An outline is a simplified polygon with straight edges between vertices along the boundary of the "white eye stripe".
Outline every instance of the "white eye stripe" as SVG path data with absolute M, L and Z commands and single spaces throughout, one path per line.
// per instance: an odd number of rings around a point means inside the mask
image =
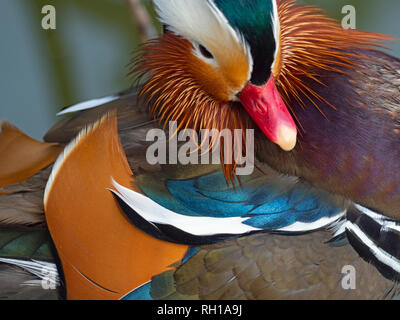
M 161 21 L 167 25 L 169 29 L 176 32 L 189 40 L 194 40 L 200 43 L 204 43 L 204 39 L 210 38 L 214 40 L 221 36 L 237 40 L 236 34 L 230 30 L 229 25 L 225 18 L 211 2 L 207 0 L 155 0 L 156 9 Z M 219 30 L 219 34 L 215 33 Z
M 281 28 L 279 16 L 277 0 L 272 0 L 273 6 L 272 20 L 273 24 L 273 29 L 276 46 L 276 47 L 274 55 L 274 61 L 272 65 L 272 70 L 274 69 L 280 49 L 280 36 Z
M 247 57 L 248 62 L 251 71 L 253 63 L 249 47 L 243 36 L 233 29 L 224 15 L 217 7 L 212 0 L 153 0 L 156 5 L 156 10 L 162 23 L 168 25 L 168 29 L 177 34 L 192 42 L 201 44 L 215 56 L 217 50 L 224 47 L 224 52 L 228 52 L 242 48 Z M 197 49 L 196 55 L 201 57 L 200 53 Z
M 277 43 L 279 43 L 279 39 L 280 29 L 281 28 L 280 23 L 278 9 L 277 0 L 272 0 L 273 8 L 272 16 L 273 28 L 274 36 Z

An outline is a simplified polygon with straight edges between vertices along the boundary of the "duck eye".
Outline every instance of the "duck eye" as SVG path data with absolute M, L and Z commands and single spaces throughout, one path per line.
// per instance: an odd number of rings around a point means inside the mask
M 205 58 L 209 59 L 213 59 L 214 57 L 210 51 L 206 48 L 203 45 L 199 44 L 199 48 L 200 52 Z
M 168 26 L 164 24 L 163 25 L 163 34 L 167 33 L 168 29 Z

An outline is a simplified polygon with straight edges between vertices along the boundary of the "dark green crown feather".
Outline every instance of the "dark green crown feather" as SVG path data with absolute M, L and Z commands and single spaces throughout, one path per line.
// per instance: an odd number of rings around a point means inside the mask
M 274 60 L 274 56 L 276 48 L 276 44 L 274 35 L 273 16 L 273 0 L 214 0 L 215 5 L 220 9 L 234 29 L 241 33 L 250 46 L 254 64 L 251 80 L 253 84 L 259 85 L 267 82 L 270 75 L 271 66 Z

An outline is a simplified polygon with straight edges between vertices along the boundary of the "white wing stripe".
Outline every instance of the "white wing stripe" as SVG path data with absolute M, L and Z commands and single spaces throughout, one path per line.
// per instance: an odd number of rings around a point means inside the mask
M 121 96 L 115 95 L 111 96 L 110 96 L 97 99 L 94 99 L 77 104 L 67 108 L 56 114 L 58 116 L 79 111 L 91 109 L 95 108 L 104 104 L 112 102 L 118 99 Z
M 187 216 L 178 214 L 161 206 L 147 197 L 132 190 L 126 188 L 120 185 L 113 179 L 112 182 L 117 191 L 117 194 L 138 214 L 147 221 L 158 224 L 169 225 L 176 227 L 185 232 L 198 236 L 211 236 L 221 234 L 226 234 L 230 235 L 243 234 L 256 231 L 261 231 L 262 229 L 255 228 L 242 223 L 249 219 L 239 217 L 229 218 L 195 217 Z
M 57 267 L 54 263 L 50 263 L 41 261 L 31 260 L 31 261 L 12 259 L 0 258 L 0 262 L 11 265 L 17 266 L 27 271 L 41 279 L 45 280 L 49 282 L 49 284 L 53 284 L 56 286 L 60 286 L 60 281 L 58 272 Z M 23 284 L 27 285 L 39 285 L 42 283 L 39 281 L 29 281 Z
M 191 216 L 181 215 L 163 207 L 147 197 L 141 194 L 120 185 L 112 178 L 112 183 L 116 190 L 110 190 L 115 193 L 131 208 L 144 219 L 152 224 L 171 225 L 187 233 L 197 236 L 209 236 L 225 234 L 228 235 L 239 235 L 253 232 L 262 231 L 263 229 L 244 224 L 244 223 L 252 218 L 246 217 L 247 218 L 238 217 L 224 218 Z M 333 217 L 324 217 L 312 223 L 296 222 L 286 227 L 269 231 L 294 232 L 306 232 L 320 229 L 331 225 L 339 220 L 347 211 L 343 211 Z
M 353 224 L 349 221 L 346 221 L 346 229 L 352 232 L 369 248 L 371 252 L 379 261 L 388 266 L 392 268 L 396 272 L 400 273 L 400 260 L 399 260 L 388 253 L 384 250 L 378 247 L 358 226 Z
M 306 232 L 320 229 L 331 225 L 336 222 L 344 216 L 346 212 L 346 210 L 341 212 L 337 215 L 332 217 L 324 217 L 312 223 L 296 222 L 295 223 L 291 225 L 277 230 L 277 231 L 288 232 Z
M 382 228 L 395 230 L 400 232 L 400 224 L 393 221 L 388 220 L 385 216 L 377 214 L 377 213 L 369 209 L 355 203 L 355 207 L 364 214 L 368 216 L 378 223 L 382 226 Z

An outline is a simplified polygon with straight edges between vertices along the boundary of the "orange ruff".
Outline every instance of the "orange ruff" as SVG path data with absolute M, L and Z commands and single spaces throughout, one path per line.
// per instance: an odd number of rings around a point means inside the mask
M 132 225 L 125 217 L 108 188 L 112 188 L 111 177 L 126 187 L 132 187 L 133 177 L 117 135 L 117 122 L 115 116 L 109 116 L 86 131 L 70 146 L 66 148 L 64 159 L 57 161 L 45 198 L 45 209 L 48 225 L 62 263 L 65 276 L 68 299 L 119 299 L 139 286 L 149 281 L 154 276 L 167 270 L 170 265 L 182 259 L 187 250 L 187 246 L 181 246 L 160 241 L 149 236 Z
M 43 143 L 29 137 L 17 128 L 6 122 L 4 122 L 1 127 L 0 140 L 0 188 L 10 185 L 22 182 L 36 174 L 36 173 L 52 164 L 63 148 L 57 144 L 53 143 Z M 0 192 L 0 196 L 4 194 Z
M 289 101 L 292 96 L 305 108 L 307 100 L 320 111 L 319 103 L 323 101 L 335 109 L 340 106 L 335 106 L 323 97 L 319 95 L 309 86 L 305 80 L 310 80 L 323 85 L 319 77 L 322 70 L 326 70 L 339 73 L 344 73 L 346 69 L 351 70 L 355 68 L 353 59 L 368 59 L 361 54 L 352 53 L 359 49 L 372 49 L 382 46 L 383 41 L 394 39 L 385 35 L 356 30 L 344 30 L 340 24 L 324 15 L 324 10 L 311 6 L 297 5 L 295 0 L 278 0 L 278 10 L 281 27 L 279 51 L 276 62 L 272 71 L 283 99 Z M 301 123 L 298 124 L 301 129 Z

